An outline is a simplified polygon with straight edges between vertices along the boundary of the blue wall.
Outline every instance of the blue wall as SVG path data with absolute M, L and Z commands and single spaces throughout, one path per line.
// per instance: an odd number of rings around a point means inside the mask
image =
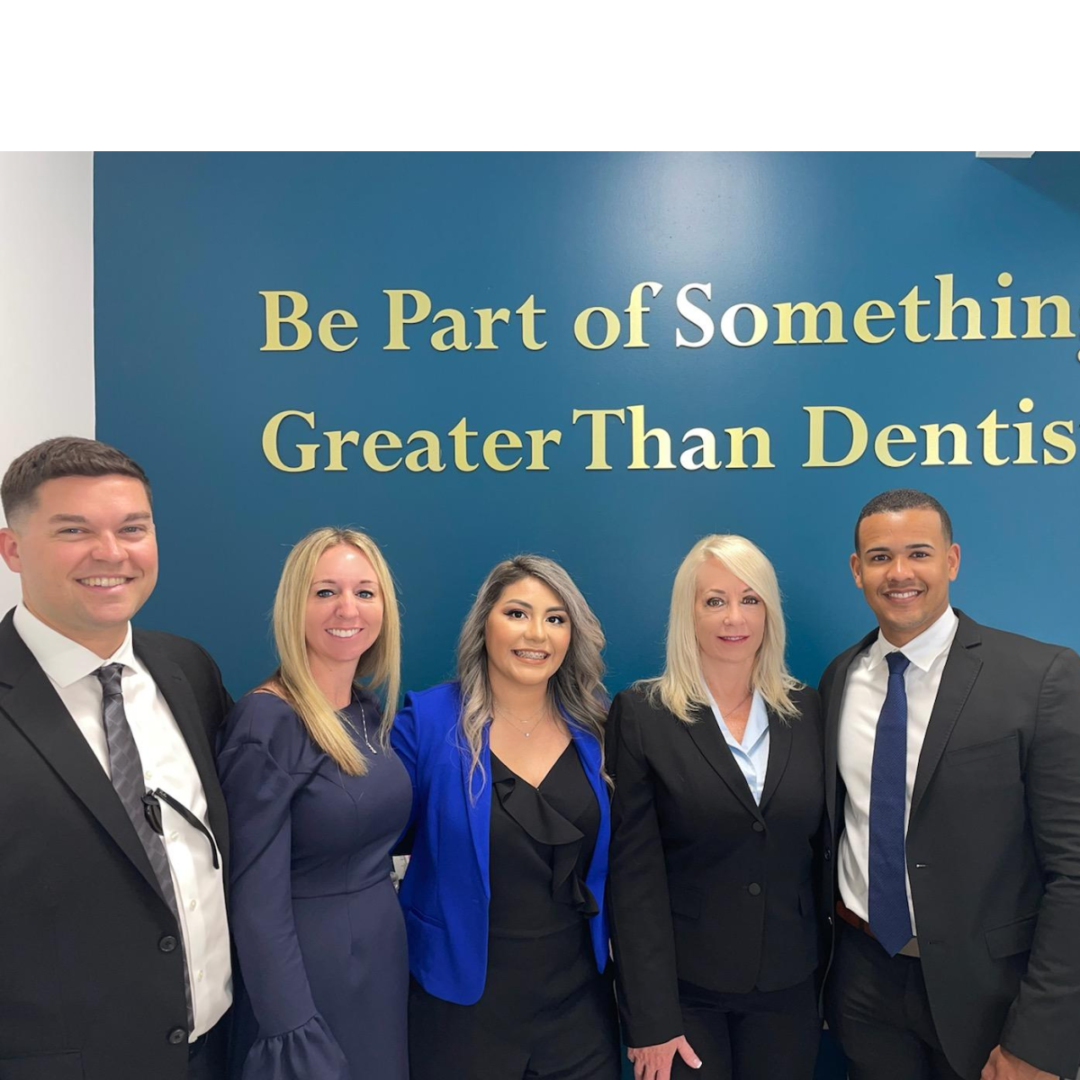
M 605 624 L 612 689 L 658 670 L 671 576 L 690 543 L 707 531 L 741 531 L 764 547 L 778 567 L 786 597 L 792 669 L 806 681 L 873 622 L 846 569 L 852 521 L 866 498 L 889 486 L 916 486 L 935 493 L 951 510 L 964 557 L 953 600 L 980 621 L 1080 647 L 1079 463 L 1042 464 L 1044 424 L 1077 418 L 1080 278 L 1080 154 L 1038 154 L 1030 161 L 990 162 L 961 153 L 886 155 L 238 155 L 96 154 L 95 245 L 97 431 L 141 460 L 154 482 L 162 555 L 162 583 L 139 621 L 202 640 L 218 659 L 235 694 L 264 677 L 272 663 L 266 619 L 281 562 L 291 542 L 316 524 L 357 523 L 378 538 L 398 578 L 404 610 L 405 686 L 427 685 L 450 675 L 456 630 L 483 575 L 497 559 L 525 549 L 553 555 L 571 570 Z M 261 448 L 263 426 L 286 408 L 317 414 L 315 434 L 294 418 L 282 431 L 315 443 L 324 430 L 448 431 L 464 415 L 472 430 L 560 428 L 564 441 L 548 453 L 549 471 L 372 472 L 350 447 L 344 471 L 289 474 L 271 467 Z M 609 433 L 610 471 L 591 471 L 587 421 L 570 424 L 573 409 L 637 406 L 676 443 L 691 428 L 765 427 L 775 468 L 629 471 L 629 420 Z M 960 423 L 969 432 L 971 465 L 923 466 L 921 441 L 913 465 L 889 469 L 868 453 L 845 468 L 807 468 L 807 405 L 856 409 L 873 433 L 886 424 Z M 408 351 L 387 351 L 387 289 L 423 289 L 438 308 L 461 308 L 476 342 L 474 307 L 516 307 L 531 294 L 546 312 L 537 324 L 546 349 L 529 351 L 514 323 L 497 328 L 495 351 L 436 352 L 422 326 L 407 330 Z M 349 351 L 264 352 L 264 290 L 302 291 L 315 318 L 332 307 L 356 314 L 358 344 Z M 675 348 L 676 329 L 693 339 L 700 333 L 676 311 L 676 292 L 691 282 L 712 282 L 712 302 L 694 298 L 716 320 L 732 303 L 757 303 L 771 319 L 765 341 L 743 349 L 716 338 L 702 349 Z M 615 346 L 591 352 L 573 338 L 574 316 L 589 305 L 626 309 L 631 286 L 649 279 L 663 284 L 642 324 L 649 348 L 631 349 Z M 923 329 L 938 332 L 938 274 L 981 303 L 985 341 L 907 340 L 898 303 L 916 284 L 925 299 Z M 1058 294 L 1069 302 L 1071 338 L 992 340 L 995 296 L 1013 296 L 1015 333 L 1025 331 L 1024 296 Z M 777 346 L 776 303 L 839 302 L 847 344 Z M 976 425 L 996 408 L 1003 424 L 1032 420 L 1034 465 L 987 465 Z M 871 298 L 895 306 L 894 337 L 876 346 L 857 340 L 851 316 Z M 1000 455 L 1016 458 L 1018 437 L 1013 428 L 1000 434 Z M 745 337 L 752 321 L 744 311 L 735 327 Z

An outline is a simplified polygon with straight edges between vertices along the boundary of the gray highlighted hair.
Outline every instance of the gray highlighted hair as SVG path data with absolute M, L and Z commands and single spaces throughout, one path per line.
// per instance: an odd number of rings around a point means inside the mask
M 570 623 L 570 641 L 564 661 L 548 683 L 548 697 L 572 724 L 596 737 L 603 749 L 603 727 L 606 717 L 606 696 L 602 682 L 605 666 L 601 655 L 605 642 L 601 625 L 568 573 L 550 558 L 526 553 L 498 563 L 486 577 L 463 624 L 457 648 L 457 675 L 461 691 L 460 732 L 471 759 L 470 778 L 480 770 L 482 787 L 486 779 L 480 759 L 484 732 L 491 720 L 493 697 L 488 676 L 485 636 L 488 617 L 506 588 L 524 578 L 534 578 L 549 588 L 565 607 Z

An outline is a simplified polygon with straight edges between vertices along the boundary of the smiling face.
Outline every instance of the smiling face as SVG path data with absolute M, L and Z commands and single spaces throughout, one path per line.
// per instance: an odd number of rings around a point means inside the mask
M 485 626 L 485 644 L 488 666 L 488 676 L 495 694 L 499 695 L 500 685 L 506 689 L 545 685 L 561 666 L 570 643 L 571 629 L 568 613 L 560 598 L 547 586 L 534 577 L 525 577 L 506 587 L 489 614 Z
M 694 607 L 694 625 L 702 668 L 708 678 L 709 669 L 716 664 L 739 664 L 751 669 L 763 641 L 767 617 L 764 603 L 758 594 L 715 557 L 708 556 L 697 572 Z
M 960 561 L 959 545 L 946 543 L 939 514 L 932 509 L 921 508 L 872 515 L 862 520 L 859 527 L 859 551 L 851 555 L 850 565 L 857 587 L 861 589 L 886 638 L 894 646 L 903 646 L 924 631 L 941 616 L 949 605 L 949 583 L 956 578 Z
M 317 561 L 308 593 L 305 615 L 305 636 L 310 666 L 317 679 L 320 672 L 338 671 L 345 665 L 354 670 L 362 655 L 378 638 L 383 622 L 384 600 L 375 570 L 363 552 L 350 544 L 340 544 L 325 551 Z
M 9 568 L 22 576 L 22 600 L 30 612 L 51 628 L 104 657 L 111 656 L 124 640 L 129 621 L 151 595 L 157 579 L 158 564 L 157 547 L 149 499 L 142 481 L 118 474 L 95 477 L 74 476 L 48 480 L 36 489 L 33 505 L 20 511 L 11 526 L 0 531 L 0 554 Z

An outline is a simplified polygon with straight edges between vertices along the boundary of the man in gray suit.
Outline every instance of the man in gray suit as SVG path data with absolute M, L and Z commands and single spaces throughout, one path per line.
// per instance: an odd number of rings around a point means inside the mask
M 950 606 L 949 587 L 959 572 L 960 555 L 945 508 L 927 494 L 904 489 L 879 494 L 859 514 L 850 569 L 879 625 L 830 664 L 820 684 L 826 718 L 826 785 L 836 871 L 836 945 L 827 996 L 827 1016 L 849 1059 L 851 1080 L 1043 1080 L 1075 1076 L 1080 1058 L 1080 659 L 1074 651 L 985 627 Z M 1006 567 L 998 567 L 997 586 L 1018 604 L 1038 601 L 1011 588 Z

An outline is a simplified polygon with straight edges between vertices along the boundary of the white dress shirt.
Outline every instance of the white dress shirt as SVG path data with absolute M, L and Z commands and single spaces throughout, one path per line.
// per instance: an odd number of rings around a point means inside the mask
M 110 771 L 107 739 L 103 721 L 102 688 L 95 671 L 107 663 L 123 664 L 122 685 L 125 713 L 140 756 L 147 789 L 160 788 L 183 805 L 210 830 L 204 790 L 195 765 L 179 727 L 157 685 L 133 651 L 131 626 L 121 647 L 107 661 L 44 624 L 20 602 L 15 611 L 14 627 L 48 678 L 107 775 Z M 205 837 L 162 800 L 163 841 L 171 870 L 191 984 L 194 1028 L 189 1037 L 192 1041 L 213 1027 L 228 1008 L 232 999 L 230 947 L 221 869 L 214 869 L 210 845 Z
M 949 651 L 959 622 L 950 606 L 931 626 L 900 649 L 888 642 L 881 630 L 872 645 L 854 660 L 849 670 L 841 706 L 838 742 L 838 768 L 846 790 L 844 818 L 845 828 L 838 845 L 838 877 L 841 898 L 850 911 L 868 920 L 869 832 L 871 777 L 877 722 L 886 697 L 888 678 L 887 654 L 899 650 L 911 661 L 904 675 L 907 700 L 907 753 L 905 806 L 905 835 L 910 812 L 912 793 L 921 750 Z M 912 931 L 917 932 L 909 877 L 905 869 L 905 880 Z
M 705 684 L 705 690 L 712 710 L 723 737 L 746 780 L 756 804 L 760 806 L 768 765 L 770 737 L 767 709 L 760 693 L 755 689 L 741 744 L 733 735 L 725 722 L 709 688 Z

